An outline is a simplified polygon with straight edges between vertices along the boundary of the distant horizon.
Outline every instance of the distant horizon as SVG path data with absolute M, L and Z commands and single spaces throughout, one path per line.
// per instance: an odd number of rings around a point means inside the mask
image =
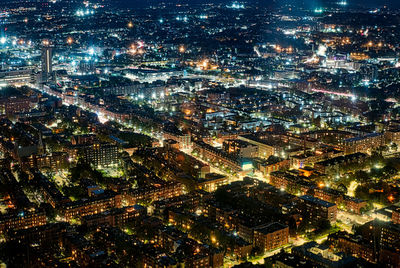
M 144 6 L 149 5 L 156 4 L 160 2 L 171 3 L 199 4 L 204 3 L 226 3 L 235 2 L 234 0 L 162 0 L 164 1 L 156 0 L 117 0 L 121 3 L 137 6 Z M 308 6 L 321 6 L 334 4 L 335 2 L 339 2 L 339 0 L 242 0 L 237 2 L 241 2 L 256 3 L 262 5 L 291 3 L 292 4 L 300 4 Z M 389 7 L 400 8 L 400 1 L 394 0 L 347 0 L 348 5 L 358 5 L 368 7 L 380 7 L 386 5 Z
M 199 4 L 204 3 L 229 3 L 237 1 L 238 2 L 244 2 L 267 6 L 271 4 L 276 5 L 287 3 L 296 4 L 312 7 L 331 5 L 340 0 L 115 0 L 115 2 L 127 7 L 144 7 L 160 3 L 160 2 L 171 3 Z M 347 0 L 348 5 L 351 6 L 357 5 L 367 7 L 381 7 L 385 5 L 392 8 L 400 8 L 400 1 L 396 0 Z M 11 2 L 39 2 L 36 0 L 15 0 Z M 11 0 L 0 0 L 0 3 L 9 3 Z M 68 0 L 60 0 L 63 1 L 70 1 Z

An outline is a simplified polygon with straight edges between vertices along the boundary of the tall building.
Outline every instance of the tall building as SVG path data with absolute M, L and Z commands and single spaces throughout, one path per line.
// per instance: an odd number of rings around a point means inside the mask
M 108 166 L 116 164 L 119 162 L 119 151 L 117 146 L 112 144 L 104 143 L 96 143 L 91 145 L 84 145 L 80 147 L 80 151 L 82 156 L 83 161 L 96 167 L 101 166 Z
M 42 82 L 48 82 L 52 75 L 52 48 L 48 46 L 44 45 L 42 49 L 42 58 L 41 56 L 42 64 Z M 46 44 L 48 45 L 48 41 Z

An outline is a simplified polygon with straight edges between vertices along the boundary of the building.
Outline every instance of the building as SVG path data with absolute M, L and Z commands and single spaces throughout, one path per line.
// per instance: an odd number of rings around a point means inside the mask
M 272 264 L 272 267 L 281 268 L 285 268 L 304 267 L 314 267 L 317 265 L 311 261 L 308 260 L 303 257 L 297 256 L 296 255 L 285 252 L 281 252 L 265 259 L 264 258 L 264 263 L 267 263 Z
M 116 145 L 108 143 L 95 143 L 91 145 L 82 145 L 77 147 L 78 153 L 82 156 L 82 160 L 87 163 L 96 166 L 94 167 L 110 166 L 119 163 L 119 149 Z
M 136 204 L 138 200 L 149 200 L 156 201 L 164 199 L 176 197 L 182 195 L 184 191 L 184 185 L 180 183 L 172 181 L 169 181 L 162 185 L 158 185 L 154 186 L 150 185 L 136 189 L 131 189 L 123 194 L 123 198 L 128 205 L 132 205 Z
M 82 217 L 82 224 L 88 227 L 109 226 L 115 227 L 116 226 L 122 226 L 137 219 L 146 215 L 147 213 L 146 208 L 136 204 L 136 205 L 119 208 L 115 208 L 99 213 Z
M 303 153 L 291 156 L 290 157 L 290 164 L 291 168 L 295 168 L 295 169 L 307 167 L 305 166 L 314 166 L 315 163 L 319 162 L 333 158 L 343 155 L 343 153 L 344 152 L 333 149 L 328 148 L 330 149 L 318 149 L 314 151 L 307 151 Z
M 277 222 L 273 222 L 262 226 L 256 227 L 254 230 L 253 244 L 257 247 L 263 252 L 275 249 L 283 246 L 289 243 L 289 227 Z
M 225 185 L 229 183 L 229 179 L 227 176 L 219 174 L 213 173 L 211 173 L 206 175 L 204 179 L 198 179 L 196 184 L 196 188 L 199 189 L 204 190 L 208 192 L 212 192 L 216 190 L 221 186 Z
M 345 195 L 343 198 L 343 203 L 342 203 L 347 211 L 353 213 L 357 214 L 361 214 L 363 212 L 362 210 L 367 206 L 367 202 L 364 200 L 353 197 L 352 197 Z
M 339 250 L 355 257 L 364 259 L 372 263 L 377 263 L 377 255 L 372 244 L 361 236 L 347 233 L 348 232 L 340 232 L 342 231 L 329 235 L 328 240 L 335 248 Z
M 71 144 L 74 145 L 78 145 L 93 144 L 97 142 L 98 142 L 97 136 L 92 134 L 85 134 L 83 135 L 75 135 L 71 137 Z
M 26 113 L 31 111 L 32 107 L 31 99 L 25 96 L 12 96 L 10 97 L 4 98 L 0 98 L 0 114 L 2 115 L 6 115 L 8 116 L 22 113 Z
M 321 245 L 314 241 L 303 244 L 300 246 L 292 248 L 292 254 L 303 258 L 314 263 L 320 267 L 350 267 L 355 265 L 359 260 L 352 256 L 347 256 L 340 252 L 332 252 L 328 246 Z
M 52 48 L 48 46 L 44 46 L 43 48 L 42 46 L 42 53 L 41 57 L 42 65 L 42 82 L 48 82 L 48 80 L 50 80 L 53 74 L 52 58 L 53 54 Z
M 208 144 L 201 141 L 198 141 L 193 143 L 193 150 L 198 153 L 200 157 L 209 161 L 216 163 L 224 168 L 228 169 L 234 172 L 238 172 L 242 171 L 242 165 L 239 159 L 231 155 Z
M 153 202 L 153 206 L 155 211 L 163 212 L 166 209 L 174 207 L 175 208 L 179 208 L 183 206 L 193 208 L 191 212 L 195 212 L 202 202 L 207 199 L 210 198 L 211 194 L 207 192 L 201 190 L 197 190 L 190 193 L 174 197 Z
M 257 146 L 257 157 L 262 158 L 267 158 L 272 155 L 274 155 L 278 153 L 280 149 L 276 146 L 272 144 L 253 135 L 241 135 L 237 137 L 239 138 L 238 139 L 254 145 Z
M 32 244 L 34 243 L 42 245 L 45 244 L 57 244 L 61 242 L 64 234 L 65 235 L 67 228 L 69 224 L 64 222 L 58 222 L 56 223 L 50 223 L 29 228 L 25 229 L 13 230 L 9 230 L 5 235 L 7 241 L 17 241 L 28 244 Z
M 337 214 L 337 205 L 308 195 L 303 196 L 299 197 L 299 209 L 305 220 L 307 220 L 310 224 L 318 222 L 322 220 L 327 220 L 331 223 L 336 222 Z
M 325 201 L 338 204 L 342 203 L 344 193 L 337 190 L 326 187 L 322 188 L 319 187 L 314 189 L 314 197 Z
M 77 218 L 104 212 L 113 208 L 120 208 L 121 206 L 122 199 L 121 195 L 115 193 L 110 191 L 106 191 L 108 192 L 101 193 L 91 197 L 88 199 L 83 199 L 75 201 L 70 202 L 65 204 L 60 208 L 61 213 L 67 222 L 68 221 Z
M 25 169 L 34 168 L 41 169 L 45 168 L 53 170 L 59 170 L 66 169 L 68 168 L 70 164 L 68 154 L 65 152 L 53 152 L 52 154 L 44 155 L 38 155 L 34 154 L 28 157 L 21 160 L 22 164 L 22 165 Z
M 372 133 L 364 136 L 351 138 L 349 139 L 344 140 L 341 144 L 344 150 L 345 154 L 364 153 L 369 153 L 369 154 L 375 149 L 383 145 L 384 143 L 384 135 L 381 133 Z
M 400 225 L 389 222 L 380 221 L 381 220 L 375 220 L 368 222 L 360 227 L 359 232 L 363 239 L 369 242 L 370 245 L 376 250 L 379 255 L 378 259 L 378 263 L 385 263 L 389 267 L 400 267 L 400 254 L 399 250 L 400 244 Z
M 392 128 L 388 130 L 387 130 L 384 135 L 385 135 L 385 142 L 388 143 L 396 143 L 398 146 L 400 142 L 400 129 L 398 128 Z
M 15 86 L 28 84 L 30 83 L 34 84 L 36 81 L 37 76 L 33 71 L 33 69 L 26 69 L 28 68 L 24 69 L 2 71 L 0 71 L 0 85 L 15 85 Z
M 400 224 L 400 207 L 396 207 L 398 208 L 393 209 L 392 214 L 392 222 L 395 224 Z
M 10 230 L 17 230 L 30 228 L 47 224 L 47 219 L 46 215 L 44 211 L 35 211 L 33 212 L 21 211 L 17 213 L 13 213 L 5 214 L 0 216 L 0 233 L 4 233 Z
M 190 134 L 186 133 L 184 133 L 181 131 L 179 129 L 167 126 L 168 127 L 164 127 L 163 132 L 163 139 L 165 140 L 169 140 L 169 139 L 174 140 L 179 143 L 180 148 L 185 149 L 190 148 L 192 144 Z
M 242 158 L 252 158 L 257 157 L 257 146 L 255 145 L 242 140 L 233 140 L 229 139 L 231 140 L 225 140 L 223 144 L 223 150 L 228 153 L 236 156 Z
M 268 159 L 264 159 L 258 158 L 254 159 L 255 164 L 257 169 L 265 175 L 269 175 L 273 172 L 283 170 L 289 169 L 290 164 L 290 160 L 286 159 L 280 159 L 282 158 L 273 157 L 276 159 L 271 160 L 270 158 Z
M 288 192 L 295 195 L 303 195 L 307 194 L 310 190 L 315 188 L 315 184 L 309 181 L 307 177 L 302 176 L 293 174 L 288 172 L 278 171 L 270 173 L 270 184 L 277 188 Z
M 350 164 L 360 164 L 364 162 L 368 156 L 364 153 L 357 152 L 355 153 L 349 154 L 342 156 L 340 156 L 323 161 L 315 163 L 314 168 L 318 171 L 323 174 L 339 174 L 341 171 L 341 167 L 343 167 Z
M 179 267 L 178 262 L 173 258 L 169 256 L 163 251 L 153 246 L 148 245 L 150 246 L 144 250 L 143 261 L 144 267 L 165 268 L 175 268 Z

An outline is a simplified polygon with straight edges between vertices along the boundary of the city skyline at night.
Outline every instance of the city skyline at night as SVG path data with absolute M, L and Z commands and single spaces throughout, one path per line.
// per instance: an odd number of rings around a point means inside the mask
M 0 0 L 0 267 L 85 267 L 192 268 L 347 267 L 400 267 L 400 2 L 392 0 L 162 0 Z

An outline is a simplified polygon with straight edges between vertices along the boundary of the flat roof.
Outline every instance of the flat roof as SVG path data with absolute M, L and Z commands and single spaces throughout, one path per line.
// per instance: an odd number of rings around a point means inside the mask
M 303 196 L 298 197 L 303 200 L 308 201 L 313 203 L 318 204 L 325 207 L 329 207 L 336 206 L 336 204 L 322 200 L 318 198 L 316 198 L 312 196 L 307 195 L 303 195 Z

